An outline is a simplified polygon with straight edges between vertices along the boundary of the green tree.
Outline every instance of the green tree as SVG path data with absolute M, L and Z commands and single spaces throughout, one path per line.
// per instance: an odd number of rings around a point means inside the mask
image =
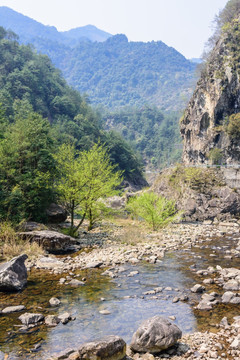
M 120 185 L 122 180 L 120 171 L 116 171 L 116 166 L 112 165 L 107 151 L 101 144 L 94 144 L 90 150 L 76 153 L 73 145 L 62 145 L 55 157 L 59 176 L 56 185 L 60 199 L 70 213 L 71 219 L 71 227 L 70 231 L 71 235 L 75 234 L 83 222 L 85 218 L 89 218 L 89 225 L 88 229 L 91 230 L 96 218 L 96 214 L 100 208 L 100 200 L 102 205 L 102 200 L 117 193 L 116 188 Z M 74 220 L 75 213 L 81 214 L 81 219 L 75 227 Z
M 43 220 L 46 208 L 53 199 L 52 185 L 55 163 L 52 154 L 54 142 L 49 133 L 50 126 L 48 121 L 43 119 L 41 116 L 33 112 L 31 106 L 26 102 L 17 102 L 15 105 L 15 122 L 7 127 L 2 141 L 0 141 L 0 186 L 1 190 L 0 209 L 0 213 L 3 218 L 8 217 L 17 222 L 24 218 L 39 220 Z
M 176 210 L 175 202 L 171 200 L 167 200 L 165 197 L 160 196 L 153 192 L 145 192 L 139 196 L 134 197 L 130 199 L 127 205 L 127 208 L 132 214 L 145 220 L 147 224 L 151 226 L 152 230 L 156 230 L 160 228 L 165 226 L 175 220 L 179 214 Z

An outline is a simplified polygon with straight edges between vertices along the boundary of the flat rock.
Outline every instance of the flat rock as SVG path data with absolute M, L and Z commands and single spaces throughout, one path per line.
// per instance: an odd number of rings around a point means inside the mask
M 121 360 L 125 358 L 126 354 L 126 344 L 123 339 L 117 336 L 107 336 L 100 340 L 86 343 L 81 346 L 78 350 L 79 355 L 79 359 L 96 360 Z
M 200 293 L 204 291 L 205 289 L 205 287 L 199 284 L 194 285 L 191 289 L 191 292 L 196 293 Z
M 85 269 L 98 268 L 104 263 L 102 262 L 90 262 L 92 263 L 88 263 L 84 268 Z
M 26 286 L 27 282 L 27 269 L 24 262 L 29 257 L 25 254 L 13 258 L 13 259 L 8 262 L 4 263 L 0 266 L 0 291 L 19 291 L 21 290 Z
M 160 316 L 155 316 L 145 321 L 144 321 L 134 334 L 131 342 L 130 347 L 133 351 L 138 352 L 148 352 L 153 354 L 158 353 L 163 350 L 167 349 L 175 344 L 177 340 L 181 338 L 182 332 L 177 326 L 166 319 Z
M 25 306 L 23 305 L 19 305 L 17 306 L 11 306 L 7 307 L 2 310 L 2 314 L 11 314 L 9 313 L 19 312 L 25 310 Z
M 66 250 L 71 244 L 75 244 L 75 239 L 69 236 L 55 231 L 45 230 L 39 230 L 41 231 L 22 232 L 18 234 L 23 238 L 23 239 L 28 240 L 31 242 L 36 242 L 46 250 L 50 252 L 57 252 Z

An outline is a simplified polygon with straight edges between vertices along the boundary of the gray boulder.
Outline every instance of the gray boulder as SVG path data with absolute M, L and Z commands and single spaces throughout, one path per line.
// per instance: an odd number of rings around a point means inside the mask
M 8 262 L 4 263 L 5 264 L 0 265 L 0 291 L 19 291 L 23 289 L 26 285 L 27 283 L 27 270 L 24 262 L 29 257 L 25 254 L 13 258 L 13 259 Z
M 34 325 L 44 320 L 44 316 L 41 314 L 27 313 L 25 313 L 20 316 L 19 315 L 19 319 L 22 323 L 23 324 L 27 326 L 32 325 Z
M 158 353 L 172 346 L 180 339 L 182 335 L 182 331 L 174 324 L 173 324 L 166 319 L 160 316 L 155 316 L 145 321 L 141 325 L 133 335 L 130 347 L 133 351 L 138 352 L 148 352 L 153 354 Z
M 87 343 L 83 344 L 78 350 L 79 355 L 79 359 L 98 360 L 121 360 L 125 358 L 126 354 L 126 344 L 123 339 L 117 336 L 108 336 L 100 340 Z
M 48 218 L 48 222 L 51 223 L 59 223 L 64 222 L 67 218 L 67 211 L 61 206 L 54 203 L 52 203 L 46 211 L 47 216 Z
M 69 236 L 55 231 L 46 230 L 42 230 L 40 231 L 22 232 L 18 234 L 23 238 L 23 239 L 28 240 L 31 242 L 36 242 L 40 245 L 46 250 L 50 252 L 54 252 L 65 251 L 69 246 L 70 245 L 75 243 L 75 239 Z

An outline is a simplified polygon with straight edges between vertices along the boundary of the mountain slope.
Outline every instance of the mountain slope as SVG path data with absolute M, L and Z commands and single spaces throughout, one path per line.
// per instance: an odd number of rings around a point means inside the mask
M 33 44 L 39 52 L 46 54 L 51 58 L 53 62 L 63 73 L 69 84 L 73 86 L 81 92 L 88 93 L 91 103 L 105 105 L 113 109 L 128 105 L 133 106 L 149 103 L 167 110 L 177 110 L 182 108 L 191 95 L 195 82 L 195 64 L 188 60 L 174 49 L 161 42 L 129 42 L 125 35 L 118 35 L 110 37 L 105 41 L 101 42 L 82 41 L 88 39 L 101 41 L 106 38 L 109 34 L 101 32 L 96 34 L 94 26 L 74 29 L 60 34 L 54 27 L 47 27 L 4 7 L 0 7 L 0 24 L 15 31 L 20 37 L 20 42 Z

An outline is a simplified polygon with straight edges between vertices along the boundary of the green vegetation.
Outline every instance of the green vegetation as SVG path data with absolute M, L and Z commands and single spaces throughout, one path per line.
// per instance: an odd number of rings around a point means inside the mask
M 223 156 L 222 150 L 216 147 L 214 148 L 209 151 L 208 158 L 210 160 L 213 165 L 220 165 L 222 160 Z
M 107 133 L 102 127 L 99 114 L 90 107 L 86 98 L 81 96 L 77 91 L 71 89 L 46 56 L 38 55 L 28 46 L 19 45 L 16 40 L 15 35 L 0 27 L 0 55 L 1 63 L 0 82 L 1 86 L 0 91 L 0 220 L 8 219 L 17 224 L 21 219 L 44 221 L 46 208 L 56 197 L 55 185 L 58 179 L 55 154 L 59 154 L 61 145 L 67 144 L 76 150 L 78 154 L 90 154 L 96 142 L 103 151 L 108 151 L 110 162 L 115 174 L 123 173 L 126 180 L 137 179 L 144 182 L 142 171 L 143 167 L 142 162 L 129 145 L 118 135 L 114 133 Z M 91 214 L 87 211 L 86 215 L 92 220 Z M 95 205 L 95 214 L 99 212 Z M 106 150 L 100 147 L 104 145 Z
M 60 200 L 68 210 L 71 216 L 71 223 L 70 234 L 73 235 L 75 234 L 85 218 L 89 218 L 89 225 L 88 230 L 91 230 L 95 221 L 104 207 L 103 199 L 116 194 L 116 188 L 122 183 L 121 173 L 115 171 L 116 166 L 112 166 L 107 150 L 100 145 L 96 144 L 89 151 L 85 151 L 76 154 L 73 146 L 67 145 L 63 145 L 59 148 L 59 152 L 55 156 L 57 163 L 57 168 L 59 175 L 56 185 Z M 75 213 L 81 214 L 81 219 L 76 227 L 74 224 L 74 217 Z
M 132 198 L 131 197 L 127 205 L 127 209 L 135 216 L 142 218 L 154 231 L 159 229 L 174 221 L 179 215 L 176 210 L 175 206 L 175 202 L 171 200 L 167 200 L 165 197 L 160 196 L 153 192 L 145 192 L 140 195 Z
M 220 177 L 218 177 L 213 169 L 208 169 L 192 167 L 185 167 L 181 165 L 177 165 L 171 172 L 168 179 L 169 183 L 177 192 L 181 193 L 186 187 L 196 191 L 204 193 L 208 192 L 208 189 L 214 186 L 221 185 Z
M 230 138 L 234 140 L 239 140 L 240 138 L 240 113 L 236 113 L 238 114 L 234 114 L 229 117 L 229 121 L 227 126 L 226 131 Z
M 0 14 L 0 25 L 13 30 L 20 36 L 20 41 L 26 44 L 31 43 L 40 53 L 47 54 L 53 62 L 63 73 L 69 84 L 82 93 L 87 93 L 92 104 L 101 104 L 113 109 L 125 106 L 141 106 L 147 103 L 158 106 L 165 110 L 178 110 L 183 108 L 190 97 L 196 82 L 195 71 L 196 65 L 172 48 L 160 41 L 154 42 L 129 42 L 126 36 L 122 34 L 112 36 L 103 42 L 97 42 L 100 36 L 95 37 L 96 41 L 92 42 L 82 38 L 83 34 L 77 29 L 62 33 L 58 32 L 54 27 L 45 26 L 12 11 L 7 11 L 5 7 Z
M 148 168 L 159 169 L 168 166 L 173 163 L 180 161 L 181 155 L 181 139 L 179 131 L 179 124 L 178 124 L 180 115 L 178 112 L 164 113 L 154 106 L 148 106 L 146 105 L 139 108 L 124 108 L 115 112 L 109 112 L 105 111 L 103 115 L 103 122 L 107 130 L 114 128 L 135 148 L 135 150 L 141 154 Z

